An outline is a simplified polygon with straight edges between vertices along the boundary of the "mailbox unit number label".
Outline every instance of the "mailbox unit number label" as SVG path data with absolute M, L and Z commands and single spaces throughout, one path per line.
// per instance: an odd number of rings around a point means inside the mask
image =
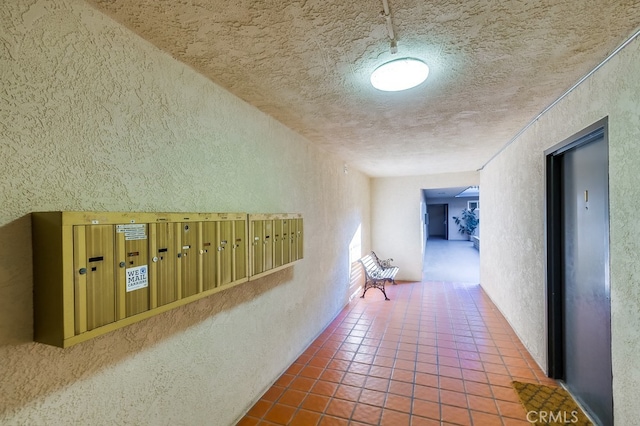
M 119 233 L 125 233 L 125 240 L 142 240 L 147 239 L 146 224 L 127 224 L 123 225 L 116 225 L 116 231 Z

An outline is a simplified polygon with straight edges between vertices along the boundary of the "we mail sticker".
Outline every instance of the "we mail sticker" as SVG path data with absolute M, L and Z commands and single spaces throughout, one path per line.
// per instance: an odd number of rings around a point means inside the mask
M 148 287 L 148 269 L 147 265 L 144 265 L 136 267 L 126 269 L 126 292 L 128 292 Z

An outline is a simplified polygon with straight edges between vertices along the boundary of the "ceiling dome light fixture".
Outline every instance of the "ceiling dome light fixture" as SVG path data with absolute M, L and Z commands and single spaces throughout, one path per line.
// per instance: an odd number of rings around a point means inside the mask
M 403 91 L 418 86 L 427 79 L 429 72 L 429 68 L 423 61 L 413 58 L 403 58 L 390 61 L 383 64 L 374 70 L 370 78 L 371 84 L 377 89 L 383 91 Z
M 377 89 L 383 91 L 403 91 L 417 86 L 424 82 L 428 76 L 429 72 L 428 66 L 422 61 L 415 58 L 406 57 L 404 58 L 392 60 L 383 64 L 374 70 L 370 78 L 371 84 Z M 398 51 L 398 47 L 390 10 L 388 0 L 382 0 L 383 4 L 383 10 L 379 15 L 385 19 L 388 35 L 390 42 L 390 54 L 395 55 Z

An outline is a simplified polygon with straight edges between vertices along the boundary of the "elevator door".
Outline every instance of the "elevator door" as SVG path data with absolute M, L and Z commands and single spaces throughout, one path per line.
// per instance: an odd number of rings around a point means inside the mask
M 581 401 L 588 411 L 604 425 L 613 425 L 611 338 L 611 316 L 608 259 L 609 242 L 608 185 L 608 159 L 607 144 L 603 135 L 592 141 L 565 152 L 562 157 L 562 200 L 564 284 L 564 368 L 566 385 L 575 397 Z

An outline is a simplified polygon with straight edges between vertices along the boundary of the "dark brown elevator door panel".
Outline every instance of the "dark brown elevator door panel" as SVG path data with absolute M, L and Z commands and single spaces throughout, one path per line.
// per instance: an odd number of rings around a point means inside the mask
M 568 388 L 587 408 L 597 418 L 605 425 L 613 425 L 611 342 L 611 322 L 608 259 L 608 180 L 607 147 L 604 137 L 568 151 L 563 156 L 562 164 L 563 170 L 564 288 L 565 381 Z

